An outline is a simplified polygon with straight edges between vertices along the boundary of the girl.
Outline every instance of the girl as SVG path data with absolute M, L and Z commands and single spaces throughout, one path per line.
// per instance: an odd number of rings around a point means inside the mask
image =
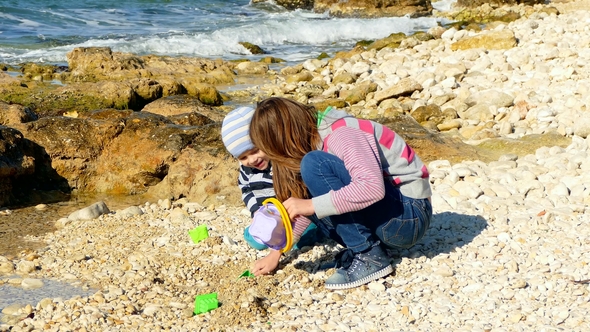
M 408 248 L 415 244 L 424 234 L 430 224 L 432 209 L 430 201 L 431 191 L 427 168 L 403 139 L 390 129 L 372 121 L 355 118 L 342 111 L 329 108 L 320 114 L 313 108 L 289 99 L 272 97 L 262 101 L 257 107 L 250 125 L 250 133 L 253 144 L 266 153 L 273 164 L 275 189 L 278 199 L 282 201 L 290 217 L 316 215 L 320 229 L 326 229 L 336 236 L 335 240 L 345 246 L 346 250 L 336 265 L 342 267 L 326 280 L 327 289 L 344 289 L 357 287 L 394 272 L 383 246 Z M 274 270 L 278 264 L 278 258 L 268 256 L 256 262 L 254 266 L 255 274 L 263 274 Z

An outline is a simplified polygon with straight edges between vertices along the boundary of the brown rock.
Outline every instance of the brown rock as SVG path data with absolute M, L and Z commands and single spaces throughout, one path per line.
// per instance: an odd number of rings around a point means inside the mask
M 365 100 L 368 94 L 377 90 L 377 84 L 374 83 L 362 84 L 356 86 L 350 90 L 340 90 L 339 97 L 344 100 L 351 105 L 355 104 L 363 100 Z
M 43 190 L 61 190 L 65 192 L 69 192 L 67 182 L 54 171 L 51 166 L 51 160 L 43 148 L 30 140 L 25 138 L 21 132 L 13 128 L 6 127 L 0 125 L 0 206 L 27 202 L 30 198 L 30 194 L 34 189 Z
M 215 122 L 208 117 L 202 114 L 194 112 L 189 113 L 185 113 L 167 117 L 174 123 L 179 125 L 188 126 L 202 126 Z
M 203 103 L 197 97 L 184 94 L 185 95 L 177 95 L 161 98 L 146 105 L 142 110 L 144 112 L 148 112 L 165 116 L 179 115 L 193 112 L 201 114 L 207 117 L 213 121 L 222 121 L 225 115 L 225 113 Z
M 456 7 L 464 7 L 473 8 L 481 6 L 486 4 L 493 5 L 509 5 L 507 6 L 513 5 L 517 5 L 521 4 L 526 5 L 545 4 L 545 0 L 485 0 L 457 0 Z
M 348 59 L 357 54 L 359 54 L 366 51 L 365 47 L 364 47 L 360 45 L 356 45 L 352 50 L 346 51 L 341 51 L 336 53 L 334 57 L 334 59 L 343 58 Z
M 185 94 L 187 93 L 186 88 L 179 82 L 173 78 L 164 77 L 162 78 L 158 78 L 158 80 L 157 81 L 162 88 L 162 97 L 170 96 L 174 95 Z
M 171 165 L 167 175 L 162 181 L 148 190 L 148 195 L 155 197 L 171 197 L 177 199 L 181 197 L 185 197 L 192 201 L 204 204 L 208 204 L 215 201 L 215 196 L 226 196 L 226 202 L 230 202 L 233 204 L 238 204 L 240 200 L 239 191 L 235 185 L 238 174 L 238 162 L 230 156 L 226 155 L 224 157 L 212 155 L 202 151 L 204 146 L 195 149 L 191 148 L 184 149 L 176 161 Z
M 314 4 L 314 0 L 276 0 L 276 3 L 281 6 L 285 7 L 285 8 L 290 10 L 299 9 L 312 9 Z
M 240 74 L 255 75 L 263 75 L 267 73 L 269 68 L 267 64 L 266 63 L 245 61 L 246 62 L 241 62 L 235 67 L 236 71 Z
M 422 91 L 422 86 L 411 78 L 404 78 L 397 83 L 393 86 L 386 89 L 375 92 L 374 98 L 378 103 L 386 99 L 412 94 L 415 91 Z
M 302 64 L 297 64 L 299 65 L 285 67 L 281 69 L 280 73 L 283 75 L 287 76 L 288 75 L 293 75 L 298 73 L 302 71 L 303 69 L 303 68 Z
M 0 101 L 0 125 L 10 125 L 19 124 L 36 120 L 37 119 L 37 115 L 27 107 L 23 107 L 22 105 L 10 104 Z
M 306 84 L 302 86 L 298 89 L 298 93 L 307 97 L 313 97 L 320 96 L 324 90 L 324 89 L 321 85 L 315 84 L 313 84 L 309 83 L 311 84 Z
M 189 78 L 185 78 L 181 81 L 188 94 L 197 97 L 201 102 L 205 104 L 214 106 L 218 106 L 223 104 L 223 100 L 218 90 L 213 85 L 196 81 Z
M 152 79 L 140 78 L 137 79 L 133 79 L 129 81 L 130 86 L 134 91 L 137 95 L 145 101 L 149 102 L 162 97 L 163 87 L 156 81 Z
M 317 109 L 315 110 L 324 110 L 329 106 L 335 107 L 338 108 L 343 108 L 347 106 L 346 102 L 342 100 L 338 99 L 325 99 L 323 100 L 317 100 L 310 103 L 312 105 Z
M 421 123 L 429 120 L 433 118 L 440 118 L 442 117 L 442 113 L 440 109 L 441 108 L 434 104 L 429 104 L 431 105 L 421 106 L 417 108 L 409 114 L 419 123 Z
M 236 76 L 232 69 L 226 66 L 220 66 L 203 76 L 208 78 L 207 82 L 211 84 L 225 84 L 234 83 Z
M 356 78 L 354 76 L 347 72 L 343 72 L 333 77 L 335 78 L 332 79 L 332 84 L 335 85 L 339 83 L 350 84 L 355 82 L 356 80 Z
M 464 160 L 466 156 L 477 159 L 485 160 L 485 157 L 480 156 L 476 148 L 467 144 L 463 143 L 460 139 L 448 136 L 435 132 L 427 130 L 418 124 L 411 116 L 403 114 L 394 114 L 390 117 L 377 119 L 377 121 L 385 125 L 404 138 L 404 139 L 417 153 L 424 162 L 428 163 L 433 160 L 445 159 L 451 161 L 452 163 Z
M 239 42 L 239 44 L 243 46 L 245 48 L 252 54 L 265 54 L 266 52 L 261 48 L 257 45 L 247 42 Z
M 88 119 L 61 117 L 45 117 L 33 122 L 27 123 L 22 131 L 26 138 L 42 146 L 49 155 L 52 161 L 52 168 L 63 177 L 67 179 L 70 187 L 75 188 L 83 188 L 89 177 L 92 177 L 92 164 L 101 154 L 103 148 L 109 144 L 111 140 L 121 132 L 124 126 L 124 122 L 116 120 L 105 121 Z
M 378 17 L 403 16 L 408 15 L 411 17 L 417 17 L 431 15 L 432 11 L 431 1 L 425 0 L 383 0 L 379 1 L 369 0 L 350 0 L 346 1 L 330 0 L 314 0 L 314 11 L 319 12 L 324 12 L 328 11 L 331 15 L 341 17 Z
M 393 33 L 387 37 L 382 39 L 380 39 L 368 45 L 367 49 L 373 49 L 380 50 L 386 47 L 395 48 L 397 48 L 400 44 L 406 37 L 405 33 Z
M 190 77 L 202 76 L 202 81 L 212 83 L 208 74 L 223 67 L 227 68 L 228 64 L 223 61 L 189 57 L 174 57 L 149 55 L 145 56 L 139 56 L 128 53 L 113 52 L 107 47 L 90 47 L 86 48 L 76 48 L 67 54 L 70 73 L 68 79 L 76 81 L 121 80 L 126 80 L 134 78 L 156 78 L 161 76 Z
M 287 76 L 284 80 L 288 83 L 295 83 L 303 81 L 310 81 L 313 79 L 313 75 L 308 71 L 304 70 L 299 73 Z

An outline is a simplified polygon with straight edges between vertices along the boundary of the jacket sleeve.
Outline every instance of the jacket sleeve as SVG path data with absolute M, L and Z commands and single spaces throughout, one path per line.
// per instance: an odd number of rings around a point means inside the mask
M 351 183 L 337 190 L 312 198 L 315 211 L 318 218 L 322 218 L 332 215 L 338 215 L 349 212 L 360 210 L 377 202 L 385 196 L 385 188 L 379 153 L 374 136 L 355 128 L 342 127 L 335 130 L 328 138 L 328 152 L 342 159 L 351 177 Z
M 310 219 L 304 216 L 299 216 L 292 220 L 291 222 L 293 230 L 293 245 L 295 245 L 300 239 L 302 235 L 309 225 L 310 225 L 311 221 Z

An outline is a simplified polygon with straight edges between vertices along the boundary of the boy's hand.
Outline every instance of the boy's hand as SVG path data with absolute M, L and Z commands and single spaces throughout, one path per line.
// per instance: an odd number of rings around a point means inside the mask
M 283 202 L 283 205 L 288 213 L 290 218 L 293 219 L 300 215 L 305 216 L 309 216 L 315 214 L 315 210 L 311 199 L 306 199 L 294 198 L 292 197 Z
M 256 261 L 252 269 L 252 273 L 256 276 L 259 276 L 267 274 L 273 271 L 277 268 L 281 256 L 281 252 L 276 250 L 271 250 L 269 254 L 265 257 Z

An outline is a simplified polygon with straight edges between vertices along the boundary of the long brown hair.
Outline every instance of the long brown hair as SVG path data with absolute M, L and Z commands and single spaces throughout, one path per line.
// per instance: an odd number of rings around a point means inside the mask
M 305 154 L 317 149 L 321 140 L 316 125 L 317 113 L 314 107 L 308 106 L 287 98 L 271 97 L 260 102 L 257 106 L 250 125 L 250 136 L 253 144 L 267 154 L 273 166 L 273 183 L 278 199 L 283 201 L 290 197 L 303 198 L 308 198 L 307 188 L 302 181 L 300 170 L 300 163 Z

